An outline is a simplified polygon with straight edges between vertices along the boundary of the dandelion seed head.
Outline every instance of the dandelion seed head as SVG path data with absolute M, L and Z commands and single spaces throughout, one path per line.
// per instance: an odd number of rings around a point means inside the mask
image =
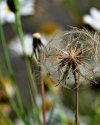
M 98 54 L 99 46 L 98 48 L 99 42 L 97 38 L 97 37 L 94 36 L 98 34 L 91 33 L 85 29 L 80 30 L 76 28 L 75 28 L 70 31 L 62 32 L 56 35 L 53 40 L 49 42 L 46 48 L 47 48 L 46 57 L 45 63 L 47 68 L 49 72 L 55 79 L 58 83 L 59 86 L 59 84 L 61 85 L 68 88 L 72 88 L 75 87 L 74 73 L 76 73 L 77 77 L 79 80 L 80 84 L 86 82 L 84 83 L 88 84 L 93 81 L 95 72 L 94 73 L 94 69 L 96 69 L 97 65 L 97 61 L 99 53 Z

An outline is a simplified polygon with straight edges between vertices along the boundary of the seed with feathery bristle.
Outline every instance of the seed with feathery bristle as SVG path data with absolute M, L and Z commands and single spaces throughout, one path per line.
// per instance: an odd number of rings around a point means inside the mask
M 81 30 L 74 28 L 76 29 L 62 33 L 62 37 L 60 34 L 60 38 L 55 36 L 55 38 L 47 45 L 46 50 L 47 50 L 45 63 L 47 68 L 49 72 L 56 80 L 61 85 L 69 88 L 74 86 L 75 88 L 74 82 L 75 84 L 74 77 L 74 73 L 78 75 L 76 76 L 80 78 L 79 79 L 80 83 L 84 83 L 88 84 L 91 82 L 95 82 L 94 74 L 93 69 L 95 69 L 97 66 L 98 52 L 99 48 L 97 43 L 98 43 L 97 39 L 95 38 L 93 33 L 91 33 L 88 31 L 83 29 Z

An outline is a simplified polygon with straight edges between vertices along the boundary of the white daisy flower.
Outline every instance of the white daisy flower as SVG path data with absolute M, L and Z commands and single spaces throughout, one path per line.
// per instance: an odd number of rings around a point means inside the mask
M 7 23 L 5 22 L 11 23 L 15 22 L 15 16 L 13 12 L 11 11 L 10 10 L 6 2 L 6 0 L 4 0 L 0 2 L 0 13 L 1 11 L 0 16 L 0 21 L 2 24 Z M 29 1 L 25 0 L 20 0 L 21 8 L 20 6 L 20 11 L 21 15 L 25 16 L 26 15 L 33 15 L 34 13 L 34 6 L 35 0 L 27 0 Z
M 83 16 L 83 22 L 89 25 L 96 30 L 100 30 L 100 10 L 97 9 L 93 7 L 93 8 L 90 9 L 90 14 L 87 14 Z
M 2 24 L 6 22 L 14 22 L 15 20 L 14 13 L 10 11 L 10 10 L 7 5 L 6 1 L 5 0 L 1 2 L 0 5 L 0 13 L 1 11 L 0 16 L 0 23 L 2 23 Z

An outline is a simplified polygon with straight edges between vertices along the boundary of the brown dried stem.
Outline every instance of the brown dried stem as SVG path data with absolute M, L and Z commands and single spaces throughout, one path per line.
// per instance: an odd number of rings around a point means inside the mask
M 78 99 L 79 95 L 78 88 L 79 80 L 76 74 L 76 72 L 73 73 L 74 76 L 76 88 L 76 118 L 75 119 L 76 125 L 78 125 L 79 121 L 79 111 L 78 106 L 79 108 L 78 103 L 79 102 Z
M 43 118 L 43 125 L 46 125 L 46 110 L 45 97 L 45 92 L 44 83 L 42 71 L 43 57 L 43 53 L 41 52 L 39 53 L 40 65 L 40 77 L 41 91 L 42 100 L 42 104 Z
M 76 125 L 78 125 L 78 120 L 79 122 L 78 118 L 79 120 L 78 116 L 79 118 L 78 113 L 78 86 L 76 89 Z

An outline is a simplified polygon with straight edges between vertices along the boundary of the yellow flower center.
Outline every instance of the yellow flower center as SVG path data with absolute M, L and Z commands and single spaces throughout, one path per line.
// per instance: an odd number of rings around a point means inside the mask
M 10 13 L 11 12 L 8 6 L 6 8 L 5 6 L 5 11 L 6 13 Z

